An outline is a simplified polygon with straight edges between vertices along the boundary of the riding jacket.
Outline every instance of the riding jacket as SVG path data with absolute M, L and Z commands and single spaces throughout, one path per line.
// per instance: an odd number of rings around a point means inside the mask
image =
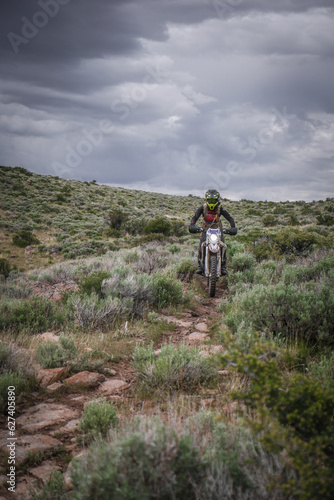
M 235 227 L 235 223 L 233 217 L 229 214 L 227 210 L 223 208 L 219 203 L 213 212 L 209 209 L 206 203 L 198 208 L 194 216 L 191 220 L 191 225 L 196 223 L 200 216 L 203 215 L 203 229 L 207 229 L 206 225 L 214 221 L 215 218 L 218 214 L 218 217 L 222 216 L 229 222 L 231 227 Z

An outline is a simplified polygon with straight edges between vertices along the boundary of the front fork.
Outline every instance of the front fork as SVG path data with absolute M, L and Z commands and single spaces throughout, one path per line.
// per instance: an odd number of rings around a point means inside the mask
M 206 242 L 203 242 L 201 246 L 202 262 L 202 266 L 206 277 L 209 277 L 210 271 L 210 256 L 212 252 L 211 252 L 206 248 L 207 251 L 205 253 L 205 259 L 203 259 L 205 246 L 206 247 L 207 247 Z M 223 242 L 220 243 L 221 249 L 221 251 L 217 252 L 217 276 L 218 278 L 221 274 L 221 263 L 224 262 L 226 253 L 227 245 Z

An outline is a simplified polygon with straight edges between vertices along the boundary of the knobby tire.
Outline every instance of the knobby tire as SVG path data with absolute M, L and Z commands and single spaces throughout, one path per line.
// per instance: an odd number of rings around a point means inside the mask
M 208 281 L 209 289 L 209 293 L 210 297 L 214 297 L 216 292 L 217 272 L 217 256 L 215 255 L 211 255 L 210 258 L 210 269 L 209 271 L 210 273 Z

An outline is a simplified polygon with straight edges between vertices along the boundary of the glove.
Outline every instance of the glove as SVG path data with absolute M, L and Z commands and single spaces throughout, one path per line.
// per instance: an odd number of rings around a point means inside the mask
M 189 227 L 189 232 L 192 233 L 197 233 L 201 232 L 201 228 L 198 227 L 194 224 L 190 224 Z

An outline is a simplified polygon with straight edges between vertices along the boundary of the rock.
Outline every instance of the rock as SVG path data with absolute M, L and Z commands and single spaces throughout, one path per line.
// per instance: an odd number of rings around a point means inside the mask
M 214 399 L 202 399 L 201 402 L 201 406 L 204 408 L 206 408 L 212 405 L 215 401 Z
M 87 398 L 83 395 L 79 395 L 81 396 L 76 396 L 71 398 L 72 401 L 85 401 L 86 399 Z
M 229 374 L 228 370 L 219 370 L 218 373 L 220 376 L 228 376 Z
M 214 345 L 210 346 L 210 352 L 214 353 L 215 354 L 220 354 L 225 352 L 225 350 L 224 346 L 220 345 Z
M 195 342 L 198 342 L 206 340 L 209 336 L 207 334 L 194 332 L 188 336 L 188 340 Z
M 57 382 L 63 378 L 67 375 L 69 370 L 68 367 L 58 367 L 60 368 L 46 369 L 40 369 L 36 376 L 36 379 L 40 386 L 45 387 L 49 386 L 55 382 Z
M 36 246 L 30 245 L 32 246 L 29 246 L 25 247 L 25 254 L 28 255 L 29 255 L 34 252 L 35 249 L 36 251 Z
M 64 479 L 66 488 L 68 489 L 72 486 L 72 482 L 70 477 L 71 471 L 73 468 L 75 461 L 82 459 L 88 452 L 88 450 L 89 449 L 81 451 L 78 455 L 76 455 L 70 463 L 64 475 Z
M 206 323 L 202 323 L 204 322 L 200 323 L 199 323 L 195 325 L 195 329 L 203 333 L 208 331 L 208 327 L 207 327 Z
M 184 328 L 189 328 L 192 326 L 192 322 L 190 321 L 186 321 L 179 319 L 176 318 L 172 316 L 165 316 L 161 315 L 160 318 L 169 323 L 171 323 Z
M 206 348 L 200 351 L 200 354 L 204 356 L 214 355 L 223 354 L 225 353 L 225 350 L 223 346 L 217 345 L 214 345 L 210 346 L 206 346 Z
M 52 332 L 44 332 L 44 333 L 39 335 L 39 341 L 45 342 L 43 341 L 52 342 L 59 342 L 59 340 L 60 336 L 57 335 Z
M 13 494 L 13 498 L 20 499 L 25 499 L 30 498 L 30 488 L 36 487 L 35 486 L 35 482 L 37 481 L 33 478 L 29 476 L 24 476 L 18 480 L 15 490 L 15 493 Z
M 74 419 L 72 420 L 71 420 L 64 426 L 60 428 L 59 428 L 51 433 L 52 435 L 61 434 L 74 434 L 76 431 L 78 427 L 79 423 L 79 419 Z
M 16 463 L 19 464 L 23 462 L 27 458 L 29 451 L 30 453 L 51 449 L 63 445 L 60 441 L 47 435 L 37 434 L 32 435 L 22 436 L 17 437 L 16 445 L 15 449 L 16 457 Z M 3 451 L 8 452 L 7 444 L 9 442 L 7 438 L 0 441 L 0 449 Z
M 108 367 L 107 367 L 105 368 L 104 369 L 104 373 L 107 375 L 114 376 L 118 373 L 115 370 Z
M 119 391 L 119 390 L 123 390 L 127 388 L 128 384 L 124 381 L 119 379 L 111 379 L 113 380 L 108 380 L 101 384 L 100 388 L 100 392 L 106 395 L 111 395 Z
M 64 380 L 64 384 L 71 385 L 81 385 L 87 387 L 95 387 L 105 380 L 105 376 L 103 374 L 85 371 L 76 374 L 71 377 Z
M 61 388 L 64 385 L 60 382 L 56 382 L 46 387 L 47 391 L 52 392 L 53 392 Z
M 156 357 L 158 357 L 160 355 L 161 351 L 161 349 L 158 349 L 154 351 L 155 358 Z
M 26 431 L 33 432 L 40 430 L 53 425 L 69 421 L 77 417 L 77 412 L 61 404 L 55 403 L 42 403 L 28 409 L 24 414 L 17 419 L 17 427 Z
M 51 462 L 47 462 L 42 465 L 29 470 L 29 473 L 34 477 L 38 479 L 44 483 L 48 480 L 52 472 L 56 471 L 56 470 L 60 471 L 60 467 Z

